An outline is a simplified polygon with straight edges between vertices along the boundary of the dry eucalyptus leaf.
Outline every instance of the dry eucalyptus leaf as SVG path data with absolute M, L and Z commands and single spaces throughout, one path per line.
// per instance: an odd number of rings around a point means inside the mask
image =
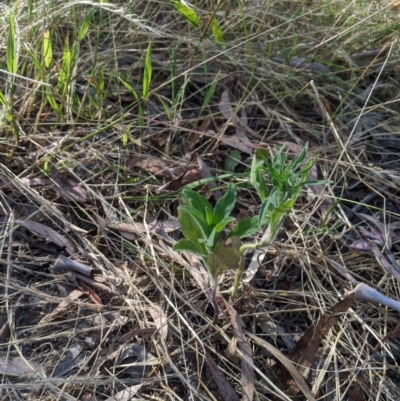
M 65 200 L 70 201 L 82 202 L 86 202 L 87 198 L 87 192 L 84 188 L 80 186 L 78 182 L 73 179 L 62 176 L 55 166 L 52 166 L 51 171 L 51 177 L 55 183 L 53 187 L 55 191 L 59 193 Z
M 120 391 L 113 396 L 106 399 L 106 401 L 128 401 L 132 399 L 132 397 L 136 395 L 141 388 L 145 383 L 142 383 L 137 385 L 131 386 L 121 391 Z
M 60 377 L 66 374 L 76 367 L 77 367 L 83 363 L 85 359 L 85 355 L 82 352 L 83 346 L 77 344 L 73 344 L 69 349 L 65 357 L 56 367 L 51 377 Z
M 45 377 L 45 374 L 39 364 L 33 361 L 30 361 L 24 358 L 20 357 L 13 358 L 7 358 L 9 359 L 0 358 L 0 374 L 6 376 L 14 376 L 27 378 L 38 379 Z
M 206 362 L 209 369 L 219 390 L 219 392 L 224 401 L 241 401 L 231 385 L 222 372 L 220 368 L 211 356 L 206 350 L 205 352 Z
M 291 361 L 282 353 L 275 347 L 271 344 L 264 340 L 256 336 L 251 333 L 246 331 L 246 334 L 256 342 L 259 346 L 263 347 L 275 357 L 287 370 L 290 373 L 298 387 L 307 398 L 308 401 L 316 401 L 315 397 L 311 392 L 307 384 L 302 376 Z
M 237 312 L 228 302 L 224 300 L 226 308 L 231 318 L 231 322 L 238 345 L 239 348 L 242 353 L 241 362 L 241 376 L 242 392 L 243 396 L 242 401 L 252 401 L 254 396 L 255 387 L 254 386 L 254 378 L 255 380 L 254 367 L 253 356 L 251 347 L 249 343 L 246 339 L 243 332 L 244 323 L 242 319 Z
M 158 305 L 154 305 L 150 307 L 148 307 L 148 310 L 152 317 L 160 334 L 161 338 L 165 341 L 167 339 L 168 335 L 168 329 L 167 318 L 164 313 Z
M 82 291 L 78 290 L 73 290 L 67 297 L 66 299 L 62 300 L 56 308 L 50 313 L 43 318 L 41 319 L 40 324 L 47 323 L 61 314 L 66 312 L 67 307 L 69 306 L 71 302 L 77 299 L 84 294 Z
M 51 228 L 46 226 L 43 224 L 30 220 L 17 220 L 16 223 L 32 231 L 49 240 L 57 245 L 61 247 L 65 247 L 70 255 L 75 255 L 75 249 L 71 241 L 66 238 Z

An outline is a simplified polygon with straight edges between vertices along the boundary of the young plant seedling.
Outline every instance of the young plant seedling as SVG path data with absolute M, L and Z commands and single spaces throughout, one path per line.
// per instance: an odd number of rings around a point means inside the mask
M 244 255 L 248 252 L 268 245 L 272 242 L 296 201 L 302 188 L 306 185 L 325 184 L 327 181 L 308 181 L 308 175 L 316 160 L 311 158 L 301 166 L 306 156 L 308 147 L 307 143 L 300 154 L 291 161 L 287 160 L 288 152 L 283 152 L 283 147 L 278 150 L 269 162 L 266 151 L 258 151 L 254 156 L 251 168 L 249 180 L 251 184 L 256 190 L 261 202 L 260 210 L 258 215 L 240 220 L 228 233 L 226 227 L 237 219 L 230 215 L 236 205 L 237 195 L 234 185 L 230 183 L 225 194 L 219 199 L 214 208 L 205 197 L 190 189 L 183 189 L 181 204 L 178 208 L 178 218 L 184 238 L 179 241 L 174 245 L 173 250 L 180 252 L 190 252 L 200 257 L 203 261 L 208 271 L 212 290 L 212 299 L 214 310 L 214 324 L 218 317 L 218 306 L 216 297 L 217 283 L 219 274 L 229 269 L 235 269 L 237 273 L 232 294 L 232 300 L 236 295 L 239 287 L 244 265 Z M 261 242 L 242 243 L 242 239 L 248 238 L 267 226 L 269 234 L 265 240 Z M 269 181 L 271 189 L 267 187 L 266 180 Z

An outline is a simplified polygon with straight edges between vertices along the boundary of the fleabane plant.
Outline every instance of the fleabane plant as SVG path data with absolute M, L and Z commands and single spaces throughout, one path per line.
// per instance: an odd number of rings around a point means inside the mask
M 280 148 L 269 161 L 267 151 L 257 151 L 253 158 L 249 180 L 259 196 L 261 204 L 258 215 L 240 220 L 229 231 L 226 227 L 237 220 L 231 215 L 237 200 L 237 195 L 235 187 L 232 183 L 228 185 L 226 193 L 219 199 L 214 208 L 205 197 L 190 189 L 183 189 L 181 204 L 178 208 L 178 220 L 184 237 L 174 245 L 173 250 L 180 252 L 190 252 L 200 257 L 203 261 L 209 273 L 212 290 L 215 314 L 214 322 L 217 318 L 218 308 L 216 298 L 217 280 L 219 274 L 229 269 L 237 270 L 232 299 L 236 296 L 243 270 L 245 253 L 268 245 L 272 242 L 300 194 L 302 187 L 307 185 L 323 184 L 327 181 L 311 181 L 307 179 L 316 159 L 310 158 L 305 162 L 308 147 L 307 143 L 300 154 L 288 162 L 288 151 L 284 152 L 284 147 Z M 268 234 L 261 243 L 254 241 L 247 243 L 241 241 L 266 227 Z

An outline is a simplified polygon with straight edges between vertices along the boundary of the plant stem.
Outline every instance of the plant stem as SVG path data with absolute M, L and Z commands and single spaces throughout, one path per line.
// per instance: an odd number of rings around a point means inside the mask
M 214 311 L 213 325 L 214 324 L 216 324 L 218 319 L 219 310 L 218 305 L 217 298 L 216 293 L 217 295 L 217 280 L 214 280 L 213 278 L 211 279 L 212 283 L 212 300 Z

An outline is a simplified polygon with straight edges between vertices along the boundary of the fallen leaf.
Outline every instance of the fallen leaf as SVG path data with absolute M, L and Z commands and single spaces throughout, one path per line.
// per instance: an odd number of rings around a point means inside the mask
M 200 177 L 204 179 L 213 177 L 210 170 L 208 166 L 202 158 L 197 154 L 197 162 L 199 167 Z M 217 189 L 217 185 L 215 181 L 210 181 L 207 185 L 209 189 L 213 191 L 212 193 L 216 201 L 218 201 L 222 196 L 222 195 L 221 191 Z
M 135 155 L 135 158 L 128 164 L 131 169 L 135 168 L 139 168 L 143 170 L 152 174 L 160 176 L 168 180 L 172 180 L 176 177 L 180 175 L 189 168 L 188 163 L 184 158 L 179 161 L 179 163 L 159 158 L 146 155 Z
M 156 193 L 163 193 L 169 191 L 176 191 L 180 189 L 184 184 L 183 183 L 184 178 L 188 171 L 184 171 L 183 173 L 176 178 L 163 185 L 156 190 Z
M 234 336 L 229 343 L 226 350 L 225 351 L 225 355 L 227 359 L 228 359 L 236 365 L 238 365 L 240 361 L 240 356 L 238 355 L 237 348 L 237 340 L 235 336 Z
M 59 193 L 65 200 L 70 201 L 82 202 L 86 202 L 87 198 L 87 191 L 82 187 L 73 179 L 62 176 L 56 167 L 52 165 L 51 172 L 51 177 L 55 183 L 53 187 L 55 191 Z
M 36 233 L 49 240 L 57 245 L 66 249 L 70 255 L 75 255 L 75 249 L 71 241 L 66 238 L 51 228 L 43 224 L 30 220 L 17 220 L 16 223 Z
M 84 362 L 85 358 L 84 354 L 82 353 L 83 347 L 78 344 L 73 344 L 68 350 L 66 355 L 63 360 L 58 363 L 56 367 L 51 376 L 52 377 L 61 377 L 80 365 Z
M 0 358 L 0 374 L 7 376 L 16 376 L 19 378 L 23 377 L 26 378 L 37 379 L 46 377 L 44 372 L 39 364 L 33 361 L 30 361 L 22 357 L 16 357 L 14 358 L 7 358 L 9 359 Z
M 355 303 L 355 295 L 351 294 L 334 305 L 324 314 L 319 318 L 317 323 L 310 326 L 296 344 L 289 354 L 288 357 L 293 364 L 298 366 L 298 370 L 304 378 L 307 378 L 313 362 L 316 356 L 321 343 L 330 330 L 350 307 Z M 287 387 L 283 390 L 287 390 L 288 395 L 295 397 L 301 391 L 306 394 L 297 379 L 293 376 L 293 372 L 288 370 L 285 364 L 286 370 L 277 373 Z
M 140 389 L 145 383 L 140 383 L 142 384 L 135 385 L 121 391 L 120 391 L 113 396 L 106 399 L 106 401 L 128 401 L 132 399 L 132 397 L 136 395 Z
M 113 290 L 106 285 L 96 280 L 96 278 L 93 279 L 86 276 L 84 276 L 78 273 L 74 273 L 73 276 L 77 279 L 93 287 L 110 294 L 117 295 L 117 292 Z
M 159 333 L 161 337 L 164 341 L 167 339 L 168 335 L 168 328 L 167 319 L 164 313 L 158 305 L 154 305 L 147 308 L 155 323 Z
M 290 360 L 274 346 L 271 344 L 251 333 L 246 331 L 246 334 L 256 342 L 260 346 L 264 348 L 274 356 L 286 369 L 291 375 L 295 381 L 298 387 L 307 398 L 308 401 L 316 401 L 315 397 L 311 392 L 307 384 L 304 379 L 296 368 Z
M 250 344 L 249 344 L 244 335 L 243 331 L 244 323 L 242 319 L 234 308 L 224 299 L 226 308 L 231 318 L 231 322 L 238 345 L 239 348 L 242 353 L 241 362 L 241 378 L 243 401 L 252 401 L 253 399 L 255 387 L 254 386 L 254 379 L 253 356 Z
M 156 221 L 152 223 L 147 223 L 148 228 L 151 233 L 157 233 L 161 230 L 167 233 L 175 231 L 180 229 L 179 222 L 175 219 L 171 220 L 161 221 Z M 139 235 L 147 232 L 146 228 L 143 223 L 131 222 L 133 223 L 120 223 L 109 225 L 108 228 L 115 229 L 121 232 L 129 233 Z
M 382 343 L 383 343 L 390 339 L 394 339 L 400 337 L 400 325 L 397 325 L 396 328 L 381 338 L 381 342 L 378 343 L 375 347 L 373 351 L 373 353 L 374 353 L 378 352 L 381 347 Z
M 25 178 L 20 178 L 20 182 L 25 185 L 30 186 L 40 186 L 49 185 L 53 182 L 52 181 L 48 179 L 39 178 L 31 177 L 33 178 L 23 177 Z
M 245 153 L 252 155 L 253 153 L 253 147 L 249 139 L 246 134 L 247 122 L 247 117 L 245 113 L 242 108 L 242 120 L 237 116 L 232 106 L 229 95 L 229 90 L 227 89 L 221 94 L 221 99 L 219 103 L 219 109 L 224 118 L 235 127 L 235 134 L 229 138 L 229 142 L 225 141 L 224 135 L 220 139 L 222 143 L 228 144 L 233 147 Z M 235 145 L 235 138 L 238 141 Z
M 41 319 L 40 324 L 46 323 L 50 321 L 55 318 L 62 313 L 64 313 L 69 304 L 76 299 L 85 294 L 82 291 L 78 290 L 73 290 L 67 297 L 66 299 L 62 300 L 56 308 L 50 313 Z
M 218 386 L 219 392 L 224 401 L 241 401 L 231 385 L 222 372 L 220 368 L 211 356 L 206 350 L 205 355 L 207 365 L 213 377 L 215 382 Z
M 78 280 L 79 287 L 84 291 L 93 302 L 95 304 L 99 306 L 103 306 L 103 304 L 100 297 L 99 297 L 97 293 L 96 293 L 87 285 L 85 283 Z

